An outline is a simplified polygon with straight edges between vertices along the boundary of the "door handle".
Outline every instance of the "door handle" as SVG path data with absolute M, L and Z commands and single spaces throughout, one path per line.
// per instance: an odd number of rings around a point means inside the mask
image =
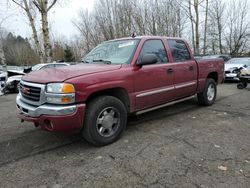
M 173 69 L 172 68 L 168 68 L 170 69 L 167 69 L 166 73 L 167 71 L 167 74 L 172 74 L 173 73 Z
M 194 67 L 193 66 L 189 66 L 189 71 L 193 71 L 194 69 Z

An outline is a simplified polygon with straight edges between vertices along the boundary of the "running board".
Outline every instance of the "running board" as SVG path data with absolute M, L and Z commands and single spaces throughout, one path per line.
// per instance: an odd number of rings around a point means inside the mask
M 192 99 L 197 95 L 195 95 L 188 97 L 184 98 L 174 101 L 167 103 L 157 106 L 147 109 L 136 112 L 136 115 L 138 115 L 152 111 L 162 108 L 173 105 L 177 103 L 178 103 L 188 100 Z

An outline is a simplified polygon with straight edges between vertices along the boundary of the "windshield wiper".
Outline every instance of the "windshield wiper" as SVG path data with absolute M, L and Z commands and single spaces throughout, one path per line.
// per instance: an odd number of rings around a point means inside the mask
M 100 59 L 95 59 L 97 60 L 93 60 L 93 62 L 101 62 L 105 64 L 111 64 L 111 61 Z

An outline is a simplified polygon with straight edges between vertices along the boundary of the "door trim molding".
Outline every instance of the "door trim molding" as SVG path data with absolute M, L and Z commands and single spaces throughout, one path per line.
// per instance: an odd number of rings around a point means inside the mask
M 169 86 L 169 87 L 158 89 L 152 91 L 144 92 L 135 96 L 138 98 L 141 97 L 144 97 L 160 93 L 173 90 L 176 88 L 173 86 Z
M 194 81 L 190 81 L 192 82 L 188 82 L 183 84 L 176 85 L 175 88 L 178 89 L 190 86 L 194 85 L 198 82 Z

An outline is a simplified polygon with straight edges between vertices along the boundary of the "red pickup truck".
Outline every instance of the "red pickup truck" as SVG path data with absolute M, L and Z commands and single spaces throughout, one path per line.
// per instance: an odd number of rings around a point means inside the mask
M 189 99 L 197 94 L 199 104 L 207 106 L 213 104 L 216 98 L 217 89 L 217 85 L 223 81 L 224 77 L 224 63 L 222 59 L 195 60 L 186 41 L 178 38 L 156 37 L 143 36 L 139 37 L 123 38 L 105 42 L 99 45 L 86 55 L 81 64 L 65 67 L 48 69 L 34 72 L 28 74 L 23 77 L 20 83 L 20 91 L 16 99 L 17 108 L 20 110 L 19 116 L 22 121 L 29 121 L 42 128 L 49 131 L 79 131 L 86 140 L 95 145 L 107 145 L 117 140 L 126 127 L 128 114 L 139 114 L 175 103 Z

